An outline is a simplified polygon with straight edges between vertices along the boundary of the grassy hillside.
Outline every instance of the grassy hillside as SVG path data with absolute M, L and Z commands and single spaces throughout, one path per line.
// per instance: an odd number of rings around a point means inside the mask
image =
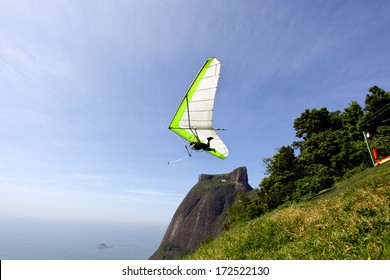
M 203 245 L 196 252 L 186 257 L 190 259 L 344 259 L 390 259 L 390 163 L 366 171 L 338 185 L 333 189 L 320 195 L 308 202 L 293 205 L 274 211 L 249 222 L 238 224 L 230 230 L 225 232 L 215 240 Z

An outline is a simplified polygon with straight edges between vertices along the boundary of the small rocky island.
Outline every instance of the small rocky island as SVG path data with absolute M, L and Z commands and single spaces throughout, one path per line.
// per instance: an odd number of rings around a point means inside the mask
M 97 247 L 100 249 L 113 248 L 113 247 L 114 246 L 108 245 L 105 243 L 100 243 Z

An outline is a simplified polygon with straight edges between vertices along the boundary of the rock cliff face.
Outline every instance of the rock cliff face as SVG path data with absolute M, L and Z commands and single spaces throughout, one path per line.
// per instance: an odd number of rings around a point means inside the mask
M 215 237 L 223 230 L 222 226 L 225 219 L 224 212 L 229 209 L 240 191 L 246 192 L 252 190 L 248 183 L 247 171 L 245 167 L 241 167 L 228 174 L 211 175 L 203 174 L 199 175 L 197 184 L 192 188 L 176 211 L 170 223 L 159 248 L 149 259 L 175 259 L 189 252 L 196 250 L 202 241 L 208 237 Z

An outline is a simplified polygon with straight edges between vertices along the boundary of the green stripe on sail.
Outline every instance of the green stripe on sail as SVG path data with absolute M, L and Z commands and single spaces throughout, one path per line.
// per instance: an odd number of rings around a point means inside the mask
M 198 141 L 194 135 L 190 132 L 189 131 L 182 128 L 177 128 L 172 127 L 171 130 L 185 139 L 189 142 L 196 142 Z M 216 150 L 215 152 L 213 151 L 205 151 L 212 155 L 222 159 L 226 159 L 226 155 L 225 155 L 220 152 Z M 213 145 L 211 145 L 211 148 L 213 148 Z M 200 142 L 204 143 L 203 141 Z
M 199 72 L 192 84 L 188 90 L 181 103 L 169 126 L 169 129 L 176 128 L 180 128 L 179 123 L 183 116 L 187 108 L 188 104 L 192 98 L 194 94 L 194 93 L 198 87 L 200 82 L 204 76 L 210 65 L 214 59 L 215 58 L 211 58 L 206 61 L 204 65 Z M 183 133 L 183 135 L 175 131 L 177 133 L 184 138 L 189 141 L 191 141 L 188 137 L 189 137 L 187 133 Z M 188 134 L 194 136 L 190 133 L 188 133 Z
M 196 142 L 198 141 L 196 137 L 190 132 L 182 128 L 178 127 L 170 127 L 171 130 L 188 141 L 189 142 Z
M 171 130 L 179 135 L 185 139 L 190 142 L 196 142 L 198 141 L 196 137 L 190 132 L 189 131 L 182 128 L 170 128 Z M 225 159 L 226 157 L 225 155 L 218 151 L 205 151 L 209 153 L 211 153 L 210 154 L 222 159 Z M 213 148 L 212 146 L 211 144 L 211 148 Z M 203 141 L 200 142 L 204 143 Z
M 227 157 L 223 154 L 217 151 L 213 152 L 215 151 L 205 151 L 219 158 L 224 159 Z

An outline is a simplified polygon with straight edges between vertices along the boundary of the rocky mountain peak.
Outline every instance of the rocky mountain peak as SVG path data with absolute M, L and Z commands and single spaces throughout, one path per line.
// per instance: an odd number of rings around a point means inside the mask
M 196 250 L 202 241 L 207 237 L 215 237 L 223 231 L 223 223 L 226 217 L 225 212 L 230 208 L 239 192 L 247 192 L 253 190 L 248 183 L 247 167 L 240 167 L 229 173 L 212 175 L 208 174 L 202 174 L 198 176 L 198 182 L 189 192 L 176 211 L 170 223 L 159 248 L 150 259 L 175 259 L 186 253 Z

